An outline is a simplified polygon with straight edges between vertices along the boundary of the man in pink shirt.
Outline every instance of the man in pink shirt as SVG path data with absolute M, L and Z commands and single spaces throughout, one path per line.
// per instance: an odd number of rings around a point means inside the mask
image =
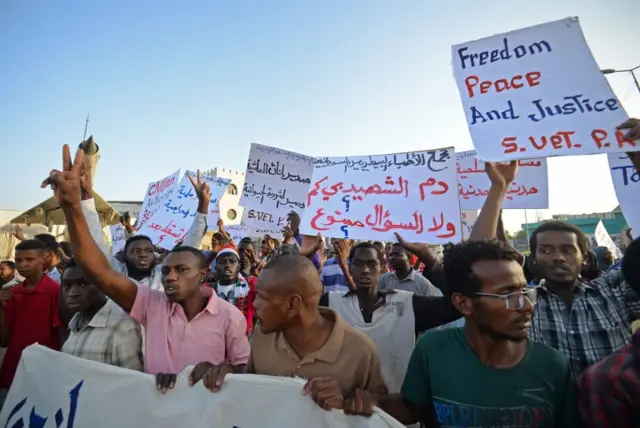
M 43 182 L 43 187 L 50 184 L 64 213 L 74 255 L 78 264 L 95 285 L 146 329 L 145 372 L 155 374 L 158 388 L 163 393 L 174 386 L 176 375 L 187 366 L 207 361 L 217 364 L 225 362 L 237 366 L 245 365 L 251 352 L 246 333 L 246 321 L 241 312 L 231 304 L 214 295 L 208 296 L 203 295 L 201 286 L 206 274 L 205 257 L 199 250 L 191 247 L 179 247 L 171 251 L 163 262 L 161 273 L 164 293 L 136 283 L 128 277 L 113 270 L 109 262 L 92 237 L 81 208 L 81 191 L 87 186 L 80 183 L 88 177 L 82 169 L 82 151 L 78 150 L 73 164 L 66 144 L 63 153 L 63 172 L 52 170 L 49 178 Z M 191 179 L 199 199 L 198 211 L 206 214 L 211 194 L 207 184 Z

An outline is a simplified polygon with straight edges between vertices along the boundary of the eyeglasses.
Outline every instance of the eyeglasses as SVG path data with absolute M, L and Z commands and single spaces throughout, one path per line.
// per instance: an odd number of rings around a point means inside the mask
M 519 291 L 506 294 L 500 294 L 482 293 L 478 292 L 473 294 L 477 296 L 498 298 L 504 300 L 506 308 L 512 310 L 517 310 L 523 308 L 525 305 L 525 296 L 533 306 L 535 305 L 537 297 L 538 287 L 532 287 L 526 289 L 523 291 Z

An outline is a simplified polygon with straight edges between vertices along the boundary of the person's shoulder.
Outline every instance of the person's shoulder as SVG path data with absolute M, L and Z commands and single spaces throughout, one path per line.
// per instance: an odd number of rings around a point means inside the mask
M 59 282 L 49 276 L 46 273 L 42 280 L 41 284 L 46 291 L 56 292 L 60 292 L 61 286 Z
M 580 382 L 588 385 L 588 389 L 593 390 L 590 392 L 599 392 L 610 387 L 613 379 L 624 383 L 625 378 L 631 379 L 634 376 L 625 376 L 625 372 L 631 370 L 635 370 L 635 363 L 633 353 L 633 345 L 630 344 L 619 351 L 612 354 L 604 359 L 589 367 L 581 376 Z
M 116 304 L 115 307 L 113 310 L 114 322 L 115 326 L 114 328 L 114 332 L 123 334 L 127 334 L 133 332 L 141 332 L 141 326 L 139 322 L 134 319 L 130 317 L 120 308 Z
M 215 293 L 210 296 L 210 300 L 211 299 L 207 306 L 214 304 L 218 314 L 222 314 L 226 318 L 231 321 L 241 320 L 245 321 L 245 317 L 241 310 L 233 304 L 219 297 Z M 212 313 L 216 313 L 215 309 Z
M 435 349 L 440 353 L 444 349 L 453 343 L 459 341 L 462 337 L 463 328 L 444 328 L 442 329 L 432 329 L 425 332 L 421 335 L 416 344 L 416 348 L 420 348 L 422 351 L 426 351 L 430 349 Z
M 381 275 L 379 280 L 381 281 L 386 280 L 396 274 L 393 272 L 386 272 Z
M 528 359 L 537 363 L 543 362 L 546 369 L 552 370 L 553 369 L 565 372 L 570 370 L 567 359 L 557 350 L 549 346 L 539 342 L 531 340 L 528 341 L 530 346 L 529 351 L 531 354 Z

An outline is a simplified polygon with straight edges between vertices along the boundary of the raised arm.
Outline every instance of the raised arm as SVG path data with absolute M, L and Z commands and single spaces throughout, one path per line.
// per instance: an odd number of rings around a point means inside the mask
M 485 167 L 487 174 L 491 181 L 491 187 L 471 233 L 469 240 L 483 240 L 496 238 L 501 209 L 508 187 L 515 178 L 518 168 L 517 161 L 511 161 L 509 164 L 485 162 Z
M 63 149 L 63 171 L 52 170 L 47 178 L 42 184 L 43 188 L 51 185 L 55 196 L 64 213 L 74 256 L 78 264 L 93 283 L 124 310 L 129 312 L 133 306 L 137 293 L 137 286 L 132 280 L 112 269 L 105 255 L 91 235 L 89 228 L 81 207 L 81 167 L 83 163 L 83 152 L 80 148 L 76 153 L 74 162 L 72 164 L 69 146 L 65 145 Z
M 184 245 L 200 249 L 202 244 L 202 240 L 206 232 L 207 226 L 207 217 L 209 209 L 209 205 L 211 198 L 211 193 L 209 185 L 201 179 L 200 171 L 198 169 L 196 181 L 190 174 L 189 177 L 198 198 L 198 205 L 197 212 L 190 229 L 184 239 Z

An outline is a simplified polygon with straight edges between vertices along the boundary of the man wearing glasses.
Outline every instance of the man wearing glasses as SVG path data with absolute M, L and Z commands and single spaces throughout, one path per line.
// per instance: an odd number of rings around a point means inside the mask
M 537 289 L 529 288 L 515 251 L 497 241 L 469 241 L 457 245 L 445 255 L 444 270 L 446 287 L 454 305 L 465 317 L 465 327 L 427 331 L 418 342 L 412 354 L 400 394 L 374 397 L 366 393 L 357 392 L 354 398 L 345 403 L 345 413 L 367 414 L 372 404 L 378 406 L 405 424 L 414 423 L 418 420 L 428 427 L 452 427 L 463 426 L 502 427 L 508 426 L 569 427 L 579 426 L 575 385 L 567 362 L 559 352 L 545 345 L 527 339 L 527 332 L 530 326 Z

